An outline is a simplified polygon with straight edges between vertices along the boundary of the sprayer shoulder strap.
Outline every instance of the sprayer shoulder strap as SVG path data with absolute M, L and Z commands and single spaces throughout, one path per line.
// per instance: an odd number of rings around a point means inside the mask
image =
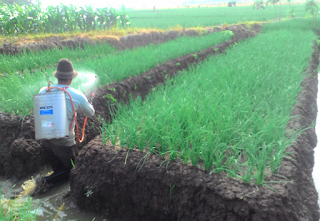
M 62 87 L 62 89 L 68 89 L 70 87 Z M 48 87 L 46 87 L 46 90 L 48 90 Z

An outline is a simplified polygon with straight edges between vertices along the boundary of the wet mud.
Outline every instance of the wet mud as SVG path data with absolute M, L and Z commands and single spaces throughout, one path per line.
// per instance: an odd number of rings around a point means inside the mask
M 291 113 L 294 117 L 287 126 L 287 130 L 298 130 L 302 125 L 305 130 L 287 150 L 290 157 L 284 158 L 277 174 L 268 178 L 268 186 L 258 186 L 229 178 L 225 173 L 215 174 L 210 174 L 202 169 L 177 161 L 169 161 L 162 157 L 135 150 L 122 150 L 109 144 L 104 145 L 100 136 L 89 142 L 82 150 L 71 175 L 71 197 L 81 209 L 103 214 L 107 218 L 111 220 L 116 217 L 122 220 L 155 220 L 159 221 L 170 220 L 194 221 L 199 220 L 258 221 L 262 220 L 269 221 L 279 220 L 284 221 L 319 220 L 319 207 L 317 203 L 318 195 L 312 179 L 313 159 L 313 150 L 316 145 L 317 140 L 313 123 L 317 115 L 316 101 L 317 93 L 317 68 L 319 64 L 319 48 L 315 48 L 304 76 L 301 93 L 297 96 L 297 102 Z

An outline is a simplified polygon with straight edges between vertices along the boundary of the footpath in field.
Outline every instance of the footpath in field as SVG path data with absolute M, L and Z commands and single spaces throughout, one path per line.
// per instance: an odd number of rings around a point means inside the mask
M 199 66 L 176 78 L 172 82 L 148 95 L 143 103 L 139 100 L 131 101 L 129 106 L 119 106 L 113 122 L 105 128 L 105 133 L 95 139 L 83 148 L 71 177 L 71 194 L 80 208 L 101 213 L 109 217 L 128 217 L 132 220 L 303 220 L 319 220 L 319 215 L 316 192 L 311 175 L 313 164 L 313 149 L 316 144 L 313 123 L 316 116 L 316 84 L 314 80 L 317 76 L 315 71 L 319 63 L 319 47 L 312 48 L 315 35 L 311 29 L 305 30 L 306 23 L 297 20 L 291 22 L 266 25 L 259 36 L 239 44 L 228 50 L 227 54 L 211 58 Z M 298 45 L 293 43 L 304 37 L 305 41 Z

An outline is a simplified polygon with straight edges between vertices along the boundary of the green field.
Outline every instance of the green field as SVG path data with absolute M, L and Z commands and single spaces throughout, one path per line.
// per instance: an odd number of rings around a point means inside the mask
M 305 17 L 307 13 L 305 12 L 304 5 L 282 5 L 278 10 L 277 15 L 273 5 L 269 5 L 264 9 L 256 10 L 251 6 L 229 7 L 219 7 L 197 8 L 188 8 L 166 9 L 157 9 L 155 13 L 151 9 L 147 10 L 127 10 L 127 13 L 131 19 L 132 27 L 145 28 L 156 28 L 165 29 L 176 26 L 181 26 L 186 28 L 193 27 L 221 25 L 226 23 L 229 24 L 234 24 L 240 22 L 274 20 L 279 14 L 283 18 L 287 17 L 287 10 L 294 9 L 295 17 Z
M 270 5 L 264 10 L 255 10 L 251 7 L 234 7 L 159 9 L 155 12 L 151 10 L 127 10 L 133 28 L 150 28 L 167 29 L 178 26 L 185 27 L 202 27 L 231 24 L 249 21 L 269 21 L 257 36 L 238 43 L 227 49 L 226 53 L 208 58 L 202 63 L 188 71 L 183 71 L 171 80 L 172 84 L 161 85 L 144 99 L 138 98 L 126 104 L 118 104 L 118 110 L 112 123 L 104 123 L 101 133 L 104 142 L 110 141 L 125 148 L 138 148 L 147 154 L 158 154 L 162 156 L 169 156 L 168 160 L 178 160 L 203 168 L 212 173 L 226 172 L 230 177 L 259 185 L 266 184 L 265 177 L 276 173 L 283 158 L 288 156 L 285 150 L 295 137 L 289 138 L 285 136 L 285 129 L 290 119 L 290 113 L 296 101 L 296 96 L 301 90 L 300 85 L 313 50 L 314 42 L 317 38 L 311 18 L 307 18 L 303 5 L 281 6 L 279 10 L 282 17 L 287 17 L 286 12 L 293 7 L 296 18 L 277 21 L 274 7 Z M 55 80 L 52 74 L 59 59 L 63 57 L 69 58 L 80 75 L 71 85 L 84 92 L 90 87 L 90 76 L 96 74 L 99 78 L 99 87 L 105 86 L 115 80 L 120 81 L 131 76 L 139 75 L 160 64 L 183 55 L 197 52 L 228 40 L 232 37 L 221 33 L 213 33 L 192 37 L 182 37 L 160 44 L 119 51 L 107 44 L 99 45 L 87 45 L 83 48 L 58 50 L 56 49 L 12 55 L 0 55 L 0 112 L 23 116 L 32 114 L 33 103 L 32 98 L 46 83 L 45 72 L 50 75 L 51 80 Z M 14 209 L 12 214 L 3 209 L 4 199 L 0 193 L 0 219 L 9 215 L 12 220 L 17 213 Z M 21 213 L 31 220 L 35 218 L 27 202 Z

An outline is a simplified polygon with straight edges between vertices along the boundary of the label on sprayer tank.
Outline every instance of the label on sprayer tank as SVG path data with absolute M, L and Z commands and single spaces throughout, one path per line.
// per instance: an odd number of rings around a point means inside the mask
M 40 115 L 52 115 L 53 113 L 53 107 L 51 106 L 42 106 L 44 107 L 40 107 Z

